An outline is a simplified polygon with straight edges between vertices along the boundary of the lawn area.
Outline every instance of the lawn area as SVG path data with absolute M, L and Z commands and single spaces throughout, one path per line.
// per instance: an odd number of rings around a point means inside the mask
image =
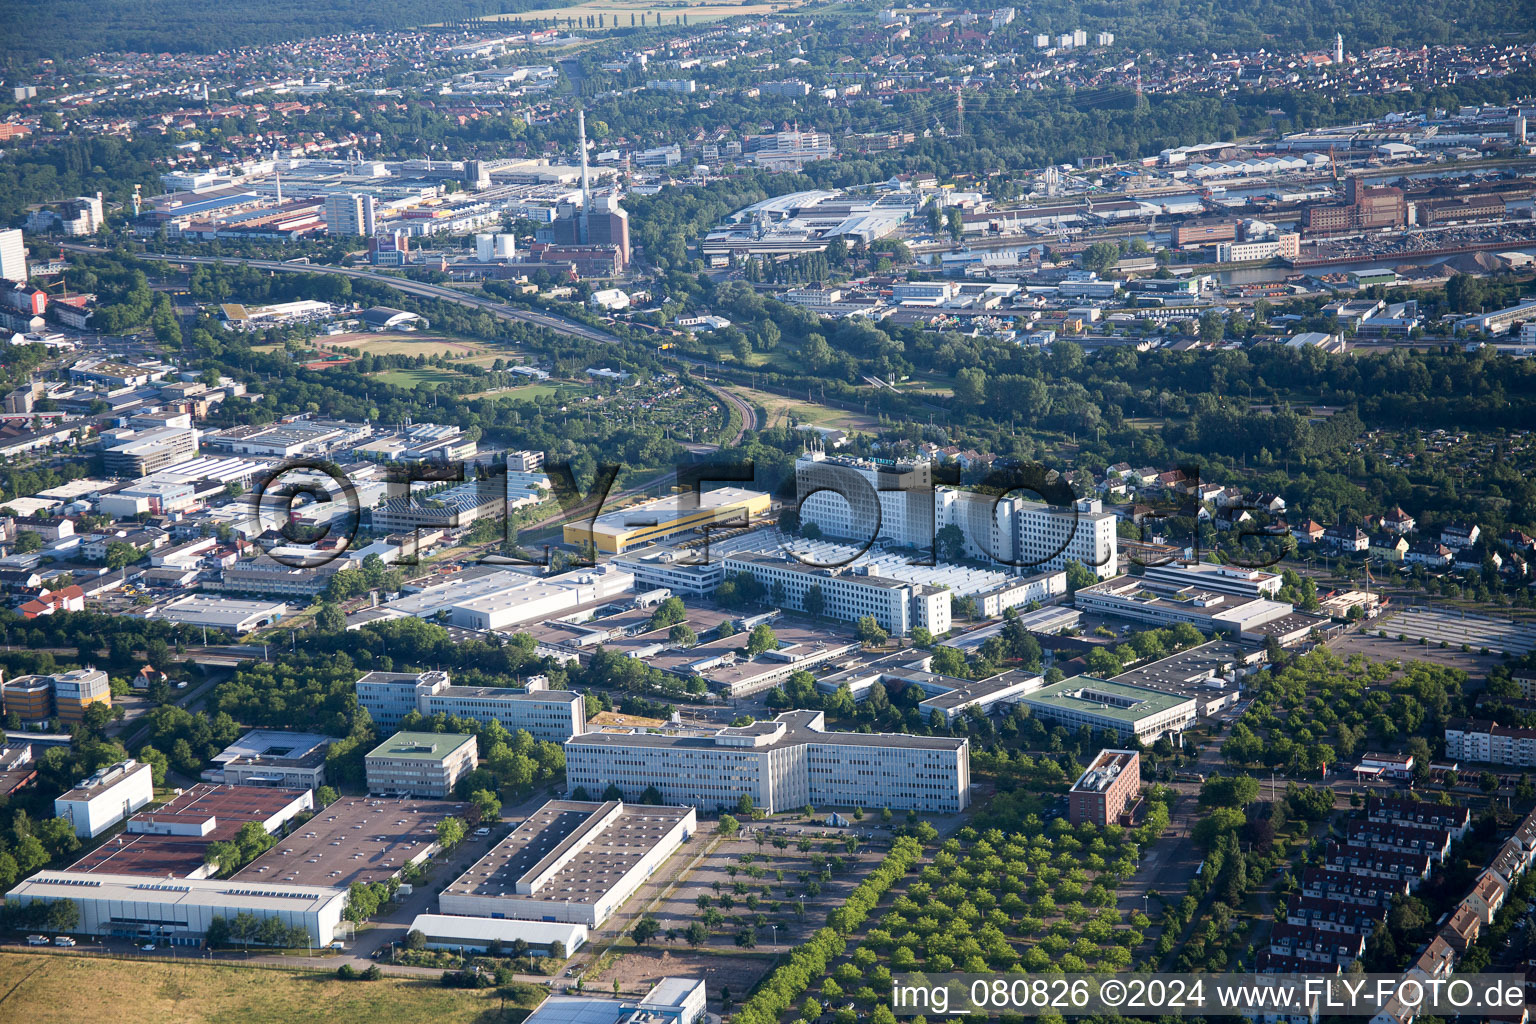
M 532 401 L 549 396 L 562 395 L 568 399 L 573 399 L 587 392 L 588 389 L 572 384 L 558 384 L 540 383 L 508 388 L 499 388 L 473 393 L 467 397 L 474 398 L 492 396 L 520 401 Z
M 316 974 L 184 962 L 145 962 L 49 955 L 0 954 L 0 1018 L 39 1024 L 73 1024 L 85 1020 L 111 1021 L 115 1024 L 247 1024 L 254 1021 L 282 1021 L 286 1024 L 413 1024 L 424 1021 L 445 1024 L 495 1021 L 501 1001 L 494 988 L 477 992 L 439 987 L 435 978 L 344 981 Z M 512 1010 L 509 1002 L 507 1021 L 520 1021 L 528 1008 Z
M 455 372 L 434 367 L 415 367 L 381 371 L 371 375 L 375 379 L 388 384 L 404 388 L 414 388 L 452 381 L 458 376 Z
M 369 333 L 353 333 L 315 338 L 315 343 L 322 351 L 343 348 L 376 356 L 393 355 L 427 356 L 443 355 L 477 364 L 488 365 L 498 358 L 505 358 L 515 350 L 509 346 L 495 347 L 482 342 L 452 339 L 437 335 L 404 332 L 379 334 Z
M 727 390 L 757 405 L 766 412 L 766 419 L 762 426 L 806 424 L 848 431 L 874 432 L 880 429 L 877 418 L 820 405 L 738 385 L 729 385 Z

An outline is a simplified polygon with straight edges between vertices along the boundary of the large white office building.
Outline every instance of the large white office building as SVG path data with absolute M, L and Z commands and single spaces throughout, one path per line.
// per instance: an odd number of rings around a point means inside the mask
M 393 729 L 413 710 L 428 718 L 439 714 L 488 724 L 494 719 L 509 731 L 526 730 L 534 739 L 561 742 L 586 731 L 585 703 L 580 693 L 562 690 L 453 686 L 447 672 L 429 671 L 420 673 L 368 672 L 357 681 L 358 702 L 380 727 Z
M 773 605 L 808 612 L 806 597 L 817 589 L 821 594 L 820 614 L 848 622 L 869 616 L 892 635 L 905 635 L 919 625 L 939 636 L 951 627 L 950 591 L 942 587 L 907 582 L 881 575 L 876 565 L 823 568 L 805 564 L 782 552 L 745 552 L 722 559 L 725 574 L 748 573 L 764 587 Z
M 1118 574 L 1118 539 L 1116 519 L 1096 498 L 1079 499 L 1070 505 L 1053 505 L 1012 495 L 998 496 L 934 485 L 930 463 L 889 464 L 810 451 L 796 461 L 796 480 L 801 524 L 813 523 L 828 537 L 932 551 L 939 531 L 952 524 L 963 533 L 966 557 L 1010 565 L 1015 573 L 1026 575 L 1063 570 L 1069 561 L 1077 561 L 1103 578 Z
M 568 785 L 596 798 L 612 786 L 631 800 L 652 788 L 667 802 L 712 809 L 735 807 L 743 795 L 769 814 L 808 805 L 882 807 L 931 813 L 959 813 L 970 801 L 969 740 L 960 738 L 826 731 L 823 712 L 801 710 L 782 713 L 773 720 L 707 733 L 600 732 L 573 738 L 565 744 Z
M 605 564 L 545 577 L 536 577 L 508 569 L 437 584 L 389 603 L 386 607 L 390 612 L 434 619 L 442 612 L 452 625 L 475 630 L 502 630 L 563 615 L 627 595 L 635 577 L 615 566 Z

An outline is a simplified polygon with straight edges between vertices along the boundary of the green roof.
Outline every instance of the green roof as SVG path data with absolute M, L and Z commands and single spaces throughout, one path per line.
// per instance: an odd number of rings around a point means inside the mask
M 395 734 L 372 750 L 367 756 L 400 759 L 441 760 L 468 742 L 473 742 L 474 736 L 467 734 L 420 732 L 402 732 Z
M 1045 687 L 1022 698 L 1025 703 L 1052 709 L 1097 715 L 1129 723 L 1166 711 L 1192 700 L 1191 698 L 1134 685 L 1110 681 L 1087 675 L 1079 675 Z M 1086 689 L 1093 694 L 1085 697 L 1078 694 Z M 1097 699 L 1099 695 L 1110 698 L 1113 702 Z

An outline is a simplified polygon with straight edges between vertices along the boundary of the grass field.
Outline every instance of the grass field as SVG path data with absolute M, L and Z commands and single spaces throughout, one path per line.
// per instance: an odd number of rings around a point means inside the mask
M 371 375 L 372 378 L 401 388 L 413 388 L 447 382 L 455 379 L 457 375 L 452 371 L 433 367 L 409 368 L 381 371 Z
M 610 0 L 591 0 L 567 6 L 496 15 L 482 16 L 479 20 L 516 22 L 571 18 L 602 17 L 602 28 L 630 28 L 632 15 L 636 26 L 641 25 L 641 16 L 646 15 L 645 25 L 672 24 L 685 13 L 690 25 L 737 16 L 759 16 L 779 11 L 792 10 L 800 6 L 801 0 L 790 2 L 758 2 L 730 3 L 673 1 L 659 4 L 651 0 L 635 0 L 629 3 Z
M 477 992 L 441 988 L 433 978 L 346 982 L 321 975 L 210 964 L 128 961 L 48 955 L 0 954 L 0 1019 L 41 1024 L 76 1024 L 81 1021 L 109 1021 L 113 1024 L 248 1024 L 260 1021 L 280 1021 L 284 1024 L 472 1024 L 495 1024 L 501 1002 L 494 989 Z M 513 1010 L 509 1001 L 506 1021 L 519 1021 L 526 1015 L 526 1007 Z
M 505 358 L 512 350 L 508 348 L 497 349 L 479 342 L 450 339 L 439 336 L 407 333 L 399 334 L 364 334 L 339 335 L 317 338 L 316 343 L 322 351 L 338 348 L 354 349 L 358 354 L 427 356 L 444 355 L 467 362 L 488 365 L 498 357 Z
M 727 388 L 733 393 L 755 404 L 766 412 L 766 418 L 762 426 L 805 424 L 847 431 L 874 432 L 880 428 L 877 418 L 810 403 L 759 390 L 733 385 Z
M 587 389 L 575 385 L 565 384 L 530 384 L 512 388 L 501 388 L 474 393 L 467 397 L 474 398 L 491 396 L 522 401 L 533 401 L 539 398 L 562 394 L 573 399 L 579 395 L 585 393 Z

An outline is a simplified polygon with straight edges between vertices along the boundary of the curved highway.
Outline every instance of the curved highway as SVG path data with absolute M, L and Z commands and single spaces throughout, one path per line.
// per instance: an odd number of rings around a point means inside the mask
M 379 283 L 409 294 L 453 302 L 509 319 L 519 320 L 562 334 L 604 344 L 624 344 L 623 339 L 562 315 L 510 305 L 488 298 L 441 285 L 382 274 L 365 268 L 287 262 L 255 258 L 146 253 L 132 254 L 139 258 L 181 265 L 196 264 L 219 264 L 242 265 L 270 271 L 334 274 Z M 728 444 L 739 444 L 746 432 L 757 428 L 757 415 L 752 405 L 713 383 L 700 379 L 700 385 L 719 399 L 740 412 L 743 424 Z M 97 246 L 65 243 L 61 248 L 84 252 L 102 254 L 109 251 Z M 704 364 L 681 356 L 671 356 L 677 361 L 695 367 Z
M 395 277 L 363 268 L 287 262 L 253 258 L 146 253 L 132 254 L 138 258 L 177 264 L 218 264 L 245 265 L 264 270 L 338 275 L 380 283 L 409 294 L 451 301 L 513 319 L 520 320 L 558 332 L 605 344 L 618 343 L 622 340 L 608 333 L 559 315 L 508 305 L 441 285 Z M 85 252 L 104 253 L 109 251 L 93 246 L 65 244 L 63 248 Z

